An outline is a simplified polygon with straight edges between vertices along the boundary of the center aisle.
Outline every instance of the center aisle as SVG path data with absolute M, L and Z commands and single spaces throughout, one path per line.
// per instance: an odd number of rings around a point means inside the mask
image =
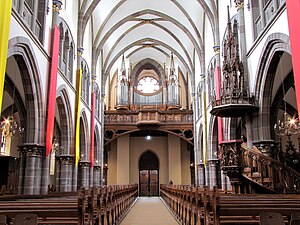
M 136 203 L 133 207 L 129 212 L 121 223 L 121 225 L 178 225 L 177 221 L 175 219 L 168 210 L 162 201 L 159 197 L 140 197 Z

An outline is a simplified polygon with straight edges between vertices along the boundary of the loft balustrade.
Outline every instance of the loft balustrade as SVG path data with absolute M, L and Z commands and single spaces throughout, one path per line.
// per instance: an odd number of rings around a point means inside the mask
M 137 110 L 117 111 L 111 110 L 113 111 L 106 111 L 104 116 L 105 124 L 108 125 L 119 124 L 119 125 L 123 124 L 142 125 L 155 125 L 178 124 L 186 124 L 193 125 L 193 114 L 191 110 L 187 110 L 181 111 L 182 110 L 163 111 L 155 109 L 139 109 Z

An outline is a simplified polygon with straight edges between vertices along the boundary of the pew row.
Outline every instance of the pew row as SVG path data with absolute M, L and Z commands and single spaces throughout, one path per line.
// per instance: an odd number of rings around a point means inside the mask
M 77 224 L 81 225 L 88 224 L 111 225 L 115 224 L 122 219 L 126 212 L 133 203 L 137 197 L 138 191 L 137 184 L 133 185 L 127 185 L 107 186 L 87 190 L 83 189 L 77 192 L 71 193 L 52 193 L 48 195 L 30 195 L 26 196 L 18 195 L 4 196 L 0 197 L 0 215 L 5 215 L 7 224 L 15 224 L 15 218 L 20 214 L 33 214 L 37 215 L 37 224 Z
M 173 213 L 182 224 L 197 225 L 241 224 L 264 224 L 260 220 L 260 213 L 279 213 L 286 224 L 292 224 L 292 220 L 292 215 L 299 215 L 300 211 L 300 195 L 286 194 L 234 194 L 220 190 L 216 188 L 212 189 L 196 187 L 185 185 L 161 185 L 160 189 L 161 196 L 169 207 Z M 266 217 L 261 216 L 266 222 Z M 299 216 L 293 216 L 296 218 L 299 220 Z

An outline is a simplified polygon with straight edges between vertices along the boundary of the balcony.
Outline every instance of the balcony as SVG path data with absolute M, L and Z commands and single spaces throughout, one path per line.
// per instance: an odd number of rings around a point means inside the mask
M 151 126 L 152 127 L 157 127 L 169 129 L 174 128 L 180 129 L 191 128 L 192 130 L 193 124 L 193 114 L 191 110 L 172 110 L 170 111 L 160 110 L 158 106 L 158 109 L 149 109 L 127 110 L 118 111 L 116 110 L 111 110 L 105 111 L 104 119 L 105 123 L 105 129 L 111 128 L 112 129 L 116 127 L 120 130 L 128 130 Z

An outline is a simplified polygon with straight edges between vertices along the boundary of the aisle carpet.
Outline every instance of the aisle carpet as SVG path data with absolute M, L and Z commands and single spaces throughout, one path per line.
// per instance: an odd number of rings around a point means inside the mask
M 120 225 L 178 225 L 177 221 L 175 219 L 172 215 L 168 210 L 162 201 L 159 197 L 140 197 L 121 223 Z

